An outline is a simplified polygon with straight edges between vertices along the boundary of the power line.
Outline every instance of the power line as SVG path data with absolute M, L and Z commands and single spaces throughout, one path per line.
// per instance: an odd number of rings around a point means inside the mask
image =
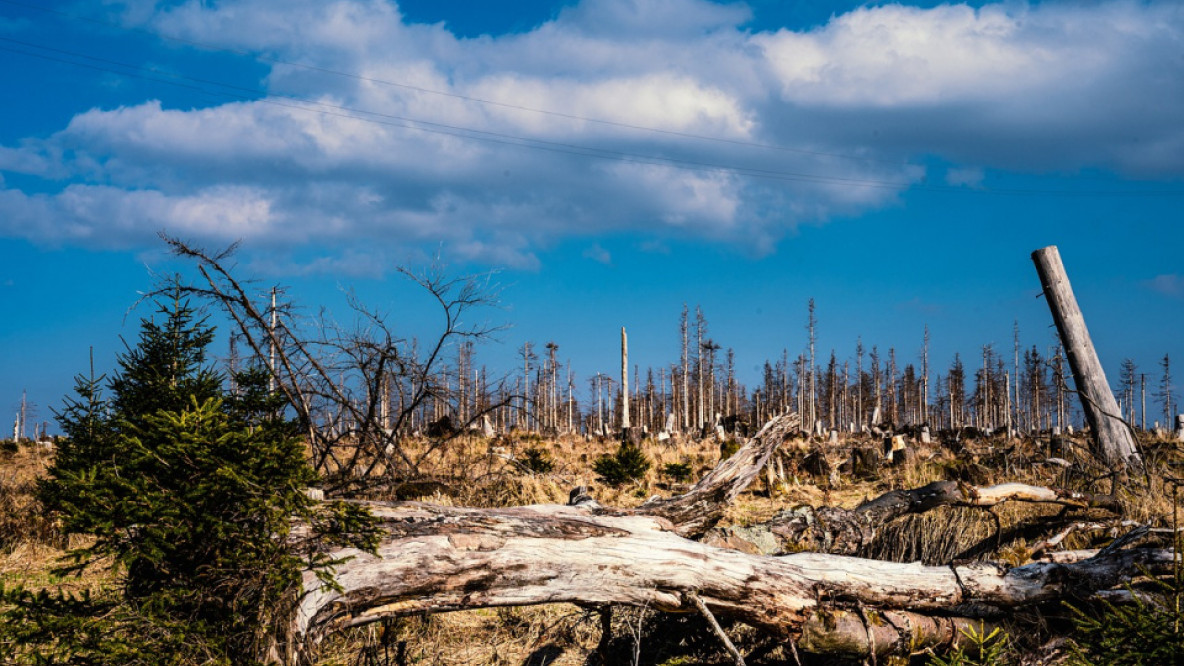
M 66 56 L 83 59 L 133 70 L 126 71 L 107 66 L 89 64 L 47 54 L 0 46 L 1 50 L 74 66 L 171 85 L 205 94 L 317 113 L 389 126 L 582 156 L 700 171 L 729 172 L 749 176 L 779 180 L 849 184 L 869 187 L 897 189 L 911 186 L 909 182 L 865 179 L 771 170 L 661 156 L 647 155 L 508 134 L 360 109 L 287 95 L 260 97 L 265 91 L 157 70 L 148 70 L 152 75 L 144 74 L 141 66 L 1 37 L 0 41 L 18 44 L 27 48 L 35 48 Z M 181 81 L 218 86 L 228 90 L 213 90 Z M 290 104 L 278 101 L 276 97 L 319 108 Z
M 130 28 L 111 21 L 70 13 L 11 0 L 0 0 L 0 3 L 56 15 L 66 19 L 96 24 L 126 32 L 132 32 L 184 45 L 251 58 L 274 65 L 279 65 L 346 78 L 361 82 L 387 86 L 479 104 L 597 124 L 671 136 L 807 155 L 900 166 L 909 166 L 908 162 L 831 152 L 795 148 L 760 142 L 699 134 L 586 116 L 469 96 L 454 92 L 444 91 L 313 65 L 275 58 L 246 50 L 220 46 L 210 43 L 171 36 L 140 28 Z
M 925 191 L 1007 195 L 1102 196 L 1184 196 L 1184 190 L 1068 190 L 984 188 L 971 189 L 905 181 L 879 180 L 765 169 L 655 155 L 648 155 L 509 134 L 361 109 L 288 95 L 273 94 L 263 90 L 148 68 L 138 65 L 0 36 L 0 41 L 57 55 L 0 46 L 0 50 L 59 63 L 183 88 L 205 95 L 270 105 L 304 112 L 351 119 L 380 125 L 563 154 L 700 172 L 731 173 L 742 176 L 783 181 L 840 184 L 879 189 L 898 190 L 904 188 Z M 84 59 L 101 65 L 89 64 L 68 58 Z M 226 90 L 212 90 L 202 86 L 215 86 Z M 15 4 L 9 0 L 0 0 L 0 3 Z M 286 103 L 280 100 L 289 100 L 300 104 Z

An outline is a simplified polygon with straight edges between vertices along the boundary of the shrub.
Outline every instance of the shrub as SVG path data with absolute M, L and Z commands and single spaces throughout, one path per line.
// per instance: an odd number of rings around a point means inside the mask
M 730 438 L 720 443 L 720 462 L 726 460 L 738 452 L 741 447 L 741 443 L 735 439 Z
M 997 627 L 987 634 L 981 622 L 979 628 L 970 627 L 960 630 L 969 643 L 959 645 L 941 657 L 932 654 L 926 666 L 1002 666 L 1007 663 L 1006 655 L 1009 639 L 1008 634 Z
M 551 472 L 554 468 L 554 463 L 549 454 L 544 450 L 538 447 L 532 446 L 525 450 L 519 463 L 523 468 L 532 473 L 539 474 L 545 474 Z
M 42 504 L 59 518 L 64 533 L 91 535 L 91 544 L 73 551 L 59 572 L 78 571 L 97 562 L 112 562 L 120 586 L 101 595 L 76 597 L 5 590 L 1 602 L 8 606 L 0 616 L 0 645 L 21 645 L 3 656 L 8 664 L 24 658 L 38 664 L 62 655 L 70 663 L 179 663 L 252 664 L 262 661 L 273 624 L 282 624 L 287 606 L 300 590 L 303 570 L 311 568 L 325 579 L 332 564 L 325 554 L 328 545 L 347 544 L 372 549 L 377 537 L 367 512 L 341 503 L 316 503 L 302 492 L 315 478 L 292 423 L 282 417 L 282 399 L 266 390 L 266 372 L 258 367 L 236 376 L 237 392 L 224 395 L 221 376 L 205 365 L 205 352 L 214 332 L 178 297 L 158 310 L 164 323 L 142 322 L 139 344 L 118 358 L 119 372 L 108 384 L 112 398 L 104 398 L 100 377 L 78 378 L 76 395 L 56 417 L 67 435 L 37 492 Z M 309 525 L 311 534 L 298 552 L 288 543 L 294 519 Z
M 650 467 L 651 463 L 646 455 L 638 447 L 627 442 L 623 442 L 615 454 L 611 455 L 606 454 L 599 457 L 594 461 L 593 468 L 604 483 L 613 486 L 619 486 L 643 478 Z
M 679 483 L 687 482 L 691 477 L 692 469 L 690 465 L 686 463 L 668 463 L 662 467 L 662 474 Z
M 1080 666 L 1124 665 L 1131 666 L 1175 664 L 1184 653 L 1184 619 L 1179 610 L 1179 597 L 1184 588 L 1184 581 L 1177 577 L 1166 580 L 1150 579 L 1159 588 L 1152 592 L 1135 594 L 1131 604 L 1115 604 L 1103 601 L 1099 612 L 1088 612 L 1069 605 L 1073 613 L 1075 629 L 1068 663 Z

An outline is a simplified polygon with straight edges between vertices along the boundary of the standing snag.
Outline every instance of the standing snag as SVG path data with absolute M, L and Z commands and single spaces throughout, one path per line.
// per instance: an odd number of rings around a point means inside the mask
M 1142 462 L 1134 442 L 1130 426 L 1122 421 L 1119 409 L 1093 345 L 1056 246 L 1050 246 L 1033 252 L 1032 257 L 1061 340 L 1065 346 L 1071 370 L 1080 395 L 1083 411 L 1094 436 L 1098 452 L 1106 464 L 1113 468 L 1120 468 L 1125 466 L 1140 467 Z

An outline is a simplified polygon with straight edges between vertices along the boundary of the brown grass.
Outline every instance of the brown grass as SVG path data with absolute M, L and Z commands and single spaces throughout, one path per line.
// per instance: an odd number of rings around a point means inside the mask
M 571 488 L 586 485 L 603 505 L 636 506 L 653 495 L 676 495 L 689 487 L 661 474 L 666 463 L 689 464 L 693 482 L 718 462 L 721 450 L 715 441 L 644 442 L 643 449 L 654 463 L 642 480 L 614 488 L 598 481 L 591 465 L 598 456 L 616 451 L 616 440 L 567 437 L 549 441 L 525 435 L 491 440 L 465 435 L 449 443 L 423 474 L 430 482 L 376 493 L 375 499 L 417 499 L 434 503 L 487 507 L 566 502 Z M 601 635 L 597 613 L 567 604 L 525 608 L 488 609 L 394 620 L 346 632 L 328 640 L 320 663 L 329 666 L 396 664 L 540 664 L 571 665 L 590 663 Z M 917 487 L 944 478 L 980 485 L 1011 481 L 1099 493 L 1110 491 L 1110 480 L 1091 462 L 1081 443 L 1060 454 L 1075 465 L 1071 470 L 1042 463 L 1047 445 L 1035 440 L 961 442 L 958 455 L 937 445 L 919 451 L 910 464 L 882 469 L 864 478 L 844 473 L 833 488 L 826 475 L 814 476 L 804 471 L 802 451 L 785 453 L 786 480 L 770 484 L 765 474 L 726 511 L 723 525 L 748 525 L 766 520 L 780 510 L 799 505 L 853 507 L 888 490 Z M 946 562 L 955 557 L 999 559 L 1015 565 L 1026 561 L 1031 545 L 1059 529 L 1038 524 L 1052 522 L 1060 508 L 1008 502 L 992 509 L 946 508 L 916 516 L 906 516 L 885 527 L 863 555 L 902 561 Z M 68 544 L 35 502 L 34 487 L 49 461 L 45 452 L 22 445 L 16 452 L 0 453 L 0 582 L 40 589 L 96 590 L 114 583 L 109 571 L 98 568 L 79 578 L 57 576 L 51 572 L 66 547 L 83 545 L 77 538 Z M 615 612 L 611 658 L 629 664 L 639 634 L 650 663 L 730 663 L 693 617 L 678 617 L 637 609 Z M 1172 525 L 1174 478 L 1184 459 L 1177 443 L 1147 441 L 1149 475 L 1125 479 L 1121 497 L 1125 518 L 1162 527 Z M 533 475 L 511 460 L 531 446 L 545 450 L 555 466 L 550 473 Z M 1115 536 L 1110 530 L 1080 530 L 1064 541 L 1064 548 L 1097 547 Z M 760 638 L 735 628 L 745 649 L 757 648 Z M 1079 521 L 1091 522 L 1107 516 L 1097 511 L 1076 513 Z M 425 443 L 408 442 L 413 453 Z

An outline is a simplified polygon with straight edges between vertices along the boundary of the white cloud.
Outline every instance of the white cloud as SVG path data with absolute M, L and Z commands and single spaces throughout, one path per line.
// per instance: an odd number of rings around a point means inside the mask
M 0 147 L 0 168 L 46 180 L 38 190 L 0 189 L 0 233 L 48 242 L 112 245 L 148 244 L 161 227 L 208 240 L 250 238 L 252 245 L 291 249 L 311 242 L 353 262 L 277 263 L 291 270 L 347 270 L 394 247 L 441 243 L 458 257 L 522 266 L 537 264 L 536 250 L 565 237 L 592 237 L 604 231 L 640 230 L 657 241 L 683 233 L 765 251 L 796 226 L 886 206 L 927 174 L 908 160 L 933 155 L 952 164 L 943 177 L 948 185 L 981 187 L 985 168 L 1072 171 L 1089 167 L 1174 179 L 1184 174 L 1184 60 L 1170 57 L 1184 38 L 1184 14 L 1169 2 L 1017 3 L 923 9 L 893 5 L 858 8 L 810 31 L 749 32 L 747 7 L 696 0 L 586 0 L 528 33 L 460 40 L 440 25 L 410 25 L 388 0 L 227 0 L 214 4 L 190 0 L 163 9 L 147 1 L 120 4 L 122 21 L 181 38 L 249 51 L 322 69 L 269 64 L 268 98 L 193 109 L 169 108 L 155 100 L 129 100 L 125 107 L 81 110 L 61 132 Z M 361 78 L 332 75 L 325 68 L 360 74 Z M 663 128 L 660 134 L 625 125 Z
M 1184 299 L 1184 275 L 1176 274 L 1161 274 L 1149 280 L 1144 281 L 1144 286 L 1156 292 L 1169 297 Z
M 593 243 L 590 247 L 586 248 L 582 254 L 582 256 L 602 264 L 608 265 L 612 265 L 612 257 L 610 252 L 604 248 L 598 243 Z
M 781 93 L 787 100 L 811 104 L 888 107 L 970 100 L 987 101 L 1002 95 L 1031 90 L 1047 83 L 1063 71 L 1062 53 L 1022 41 L 1023 18 L 996 4 L 977 11 L 965 5 L 943 5 L 930 9 L 888 5 L 860 8 L 839 17 L 819 29 L 804 34 L 785 30 L 756 37 L 781 85 Z
M 103 247 L 133 247 L 163 229 L 176 234 L 223 242 L 272 236 L 275 221 L 269 200 L 259 191 L 237 186 L 220 186 L 181 196 L 169 196 L 155 190 L 125 190 L 121 188 L 85 185 L 70 185 L 56 195 L 28 195 L 17 190 L 0 189 L 0 209 L 9 214 L 0 219 L 0 232 L 7 236 L 54 243 L 71 242 Z

